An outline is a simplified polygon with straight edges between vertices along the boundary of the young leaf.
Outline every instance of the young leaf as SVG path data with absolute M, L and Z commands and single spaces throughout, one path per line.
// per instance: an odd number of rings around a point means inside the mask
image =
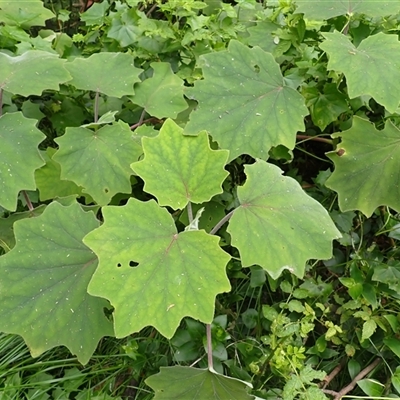
M 239 249 L 243 268 L 256 264 L 261 266 L 270 274 L 273 279 L 277 279 L 283 270 L 287 269 L 299 277 L 303 276 L 306 260 L 313 258 L 320 259 L 329 259 L 332 254 L 332 240 L 341 236 L 324 208 L 315 200 L 304 193 L 300 186 L 294 179 L 282 176 L 282 170 L 259 159 L 255 164 L 246 166 L 245 171 L 248 180 L 242 187 L 238 187 L 238 197 L 240 205 L 234 212 L 227 229 L 232 238 L 232 245 Z
M 59 84 L 66 82 L 71 78 L 68 72 L 64 67 L 65 60 L 58 58 L 58 56 L 44 51 L 36 50 L 26 52 L 20 56 L 12 57 L 4 53 L 0 53 L 0 88 L 9 92 L 25 96 L 34 95 L 41 95 L 44 89 L 48 89 L 59 90 Z
M 230 161 L 241 154 L 248 154 L 256 158 L 268 158 L 268 151 L 274 146 L 281 144 L 292 150 L 295 146 L 296 132 L 304 130 L 303 118 L 308 112 L 301 95 L 295 90 L 286 86 L 278 65 L 271 54 L 265 52 L 258 47 L 251 49 L 237 41 L 233 40 L 229 43 L 228 50 L 211 53 L 201 56 L 204 80 L 195 81 L 194 88 L 187 91 L 192 96 L 199 102 L 197 110 L 193 111 L 189 122 L 185 128 L 185 134 L 196 134 L 203 129 L 207 130 L 222 148 L 230 150 Z
M 343 15 L 353 16 L 355 14 L 362 14 L 373 17 L 395 15 L 400 11 L 400 5 L 397 0 L 381 1 L 359 0 L 355 1 L 353 0 L 326 0 L 322 1 L 308 0 L 295 0 L 295 2 L 298 6 L 295 13 L 304 13 L 308 19 L 321 20 L 325 20 Z
M 132 169 L 145 181 L 144 190 L 156 196 L 160 205 L 164 206 L 168 205 L 175 209 L 183 209 L 189 201 L 196 203 L 208 201 L 216 194 L 222 193 L 222 183 L 229 173 L 223 169 L 228 157 L 228 152 L 224 150 L 210 150 L 208 135 L 203 131 L 197 137 L 184 136 L 181 129 L 171 120 L 167 120 L 162 127 L 158 136 L 154 138 L 143 137 L 142 142 L 145 156 L 144 160 L 131 164 Z
M 82 242 L 82 237 L 99 225 L 92 212 L 85 213 L 77 203 L 65 208 L 58 203 L 51 203 L 41 215 L 35 218 L 17 221 L 14 225 L 16 245 L 10 252 L 0 258 L 0 328 L 2 332 L 18 334 L 24 338 L 34 358 L 54 346 L 65 345 L 84 364 L 88 362 L 101 337 L 113 334 L 112 326 L 103 313 L 103 307 L 110 307 L 105 300 L 90 296 L 87 292 L 87 285 L 97 265 L 97 258 Z
M 77 58 L 73 61 L 65 65 L 72 75 L 72 80 L 68 83 L 74 86 L 78 89 L 85 90 L 97 91 L 113 97 L 121 97 L 125 95 L 134 95 L 133 84 L 140 81 L 139 76 L 142 70 L 135 67 L 132 56 L 126 53 L 110 53 L 104 52 L 94 54 L 87 58 Z
M 329 54 L 328 70 L 330 69 L 341 72 L 346 76 L 349 97 L 353 98 L 364 95 L 370 95 L 379 103 L 392 113 L 394 113 L 399 105 L 399 98 L 397 94 L 400 90 L 400 43 L 396 35 L 389 35 L 381 32 L 375 35 L 370 36 L 363 40 L 357 48 L 351 43 L 348 37 L 338 32 L 321 34 L 327 39 L 319 47 Z M 384 75 L 381 71 L 385 71 Z
M 375 332 L 377 328 L 377 325 L 374 319 L 369 319 L 363 323 L 361 342 L 371 337 Z
M 83 241 L 99 256 L 100 263 L 89 285 L 88 290 L 90 294 L 108 298 L 114 307 L 114 324 L 117 337 L 124 337 L 149 325 L 153 326 L 166 337 L 171 338 L 183 317 L 188 316 L 210 324 L 214 315 L 214 305 L 216 294 L 230 290 L 230 285 L 224 269 L 230 257 L 218 246 L 218 237 L 209 235 L 202 231 L 191 231 L 178 233 L 171 215 L 164 209 L 160 208 L 154 200 L 143 202 L 131 198 L 125 206 L 108 206 L 103 208 L 104 224 L 98 229 L 88 234 Z
M 15 113 L 6 114 L 0 117 L 0 157 L 1 161 L 0 166 L 0 206 L 12 211 L 16 211 L 18 194 L 20 190 L 35 190 L 36 186 L 34 178 L 34 171 L 45 163 L 41 157 L 37 146 L 41 143 L 46 136 L 35 127 L 37 121 L 25 118 L 21 112 Z
M 152 388 L 155 392 L 154 400 L 167 400 L 174 399 L 197 400 L 218 400 L 222 399 L 239 400 L 250 400 L 255 398 L 248 394 L 246 390 L 249 384 L 240 380 L 218 374 L 206 369 L 201 369 L 179 366 L 174 367 L 161 367 L 159 373 L 146 379 L 146 384 Z
M 335 170 L 326 182 L 326 186 L 338 192 L 341 211 L 360 210 L 367 216 L 371 216 L 377 206 L 386 205 L 400 212 L 400 188 L 398 184 L 398 172 L 400 168 L 400 130 L 389 121 L 385 124 L 385 129 L 378 131 L 373 124 L 356 116 L 353 119 L 353 125 L 349 130 L 331 135 L 335 138 L 341 136 L 342 142 L 337 146 L 339 151 L 328 153 L 328 157 L 335 163 Z
M 106 125 L 96 131 L 80 127 L 76 128 L 67 128 L 65 135 L 54 140 L 61 146 L 52 159 L 61 165 L 61 179 L 70 180 L 85 188 L 84 192 L 89 194 L 100 205 L 106 205 L 116 193 L 131 193 L 130 176 L 132 172 L 129 166 L 132 160 L 132 155 L 138 149 L 132 138 L 132 134 L 129 126 L 121 121 L 113 125 Z
M 189 107 L 183 96 L 183 81 L 173 73 L 169 63 L 161 62 L 156 63 L 152 63 L 151 66 L 154 72 L 152 77 L 136 85 L 135 90 L 135 95 L 131 99 L 133 103 L 139 105 L 144 108 L 149 114 L 159 118 L 169 117 L 176 118 L 178 114 Z

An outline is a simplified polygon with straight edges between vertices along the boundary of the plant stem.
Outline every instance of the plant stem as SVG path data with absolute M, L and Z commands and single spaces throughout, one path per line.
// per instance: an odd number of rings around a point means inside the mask
M 340 400 L 345 397 L 358 398 L 365 398 L 367 397 L 347 396 L 346 395 L 350 392 L 356 387 L 358 381 L 362 379 L 368 374 L 376 367 L 380 364 L 381 360 L 380 358 L 377 358 L 369 365 L 357 374 L 350 384 L 343 388 L 338 392 L 330 390 L 324 389 L 322 391 L 327 394 L 334 396 L 334 400 Z M 374 399 L 385 399 L 387 398 L 381 397 L 374 397 Z
M 140 117 L 138 122 L 130 127 L 132 129 L 134 129 L 142 125 L 144 121 L 144 117 L 146 112 L 144 108 L 143 110 Z
M 34 208 L 31 201 L 30 200 L 30 199 L 25 190 L 23 190 L 22 193 L 24 197 L 27 204 L 27 206 L 29 210 L 29 211 L 33 211 L 34 209 Z
M 161 123 L 164 121 L 159 119 L 152 117 L 145 120 L 142 119 L 141 121 L 130 126 L 130 129 L 133 130 L 135 129 L 144 123 L 149 122 Z
M 310 140 L 317 141 L 325 143 L 332 145 L 333 145 L 333 140 L 319 137 L 315 136 L 303 135 L 296 135 L 296 138 L 299 139 Z
M 97 123 L 98 119 L 99 100 L 99 91 L 96 91 L 95 97 L 94 112 L 94 122 Z
M 228 221 L 232 216 L 235 210 L 232 210 L 232 211 L 223 217 L 215 226 L 210 232 L 211 235 L 215 235 L 224 223 Z
M 193 221 L 193 212 L 191 202 L 188 202 L 187 206 L 187 210 L 188 214 L 189 223 L 190 225 Z
M 211 328 L 211 324 L 206 324 L 207 345 L 208 364 L 208 368 L 209 370 L 213 370 L 213 365 L 212 346 L 212 339 Z

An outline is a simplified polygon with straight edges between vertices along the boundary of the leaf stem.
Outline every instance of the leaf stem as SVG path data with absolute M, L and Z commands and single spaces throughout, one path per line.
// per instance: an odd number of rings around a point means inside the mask
M 213 370 L 213 365 L 212 346 L 212 341 L 211 324 L 206 324 L 207 345 L 208 364 L 208 368 L 209 370 Z
M 193 212 L 191 202 L 188 202 L 187 206 L 187 210 L 188 214 L 189 223 L 190 225 L 193 221 Z
M 97 89 L 95 96 L 94 113 L 94 122 L 97 123 L 98 119 L 99 100 L 99 92 Z
M 232 216 L 234 212 L 237 209 L 234 209 L 222 218 L 215 226 L 210 232 L 211 235 L 215 235 L 224 223 L 228 221 Z
M 27 204 L 27 206 L 29 210 L 29 211 L 33 211 L 34 209 L 34 208 L 31 201 L 30 200 L 30 199 L 25 190 L 22 190 L 22 193 L 24 197 Z
M 332 139 L 328 139 L 315 136 L 303 135 L 296 135 L 296 138 L 299 139 L 310 140 L 317 141 L 325 143 L 332 145 L 333 145 L 333 141 Z

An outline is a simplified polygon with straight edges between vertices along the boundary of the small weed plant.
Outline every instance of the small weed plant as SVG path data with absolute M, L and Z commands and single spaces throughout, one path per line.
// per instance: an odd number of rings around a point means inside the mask
M 100 1 L 32 0 L 28 2 L 0 1 L 0 332 L 0 399 L 180 399 L 184 400 L 227 399 L 292 399 L 397 398 L 400 393 L 400 263 L 397 242 L 400 238 L 400 5 L 399 1 L 223 0 L 104 0 Z

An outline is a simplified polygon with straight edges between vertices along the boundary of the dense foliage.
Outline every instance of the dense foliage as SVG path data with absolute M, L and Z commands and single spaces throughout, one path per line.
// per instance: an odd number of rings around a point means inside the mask
M 28 2 L 0 1 L 0 332 L 0 399 L 284 399 L 339 399 L 347 397 L 390 399 L 400 395 L 400 263 L 396 240 L 400 240 L 400 42 L 400 3 L 396 1 L 272 1 L 104 0 L 100 1 L 32 0 Z

